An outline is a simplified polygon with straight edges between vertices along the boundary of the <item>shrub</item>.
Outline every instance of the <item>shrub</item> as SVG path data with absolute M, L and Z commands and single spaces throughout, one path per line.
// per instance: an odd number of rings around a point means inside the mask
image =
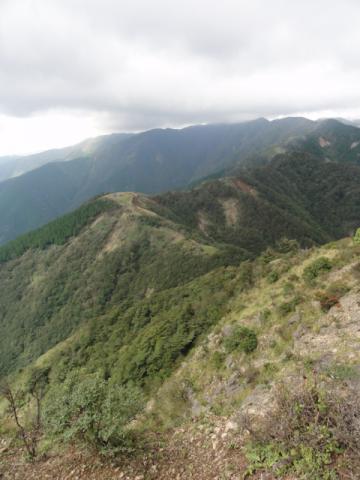
M 278 272 L 274 271 L 272 271 L 268 274 L 267 279 L 269 283 L 274 283 L 278 281 L 279 277 L 279 276 Z
M 227 352 L 230 353 L 234 351 L 241 351 L 247 353 L 247 354 L 252 352 L 256 349 L 258 344 L 257 337 L 254 331 L 246 327 L 242 326 L 236 326 L 230 335 L 224 339 L 224 346 Z
M 47 367 L 43 368 L 32 368 L 22 388 L 14 389 L 6 380 L 2 380 L 0 384 L 0 399 L 4 399 L 7 405 L 7 410 L 15 425 L 20 440 L 30 460 L 34 460 L 38 453 L 38 445 L 42 435 L 42 405 L 45 394 L 48 387 L 50 368 Z M 22 415 L 22 408 L 28 404 L 29 400 L 33 400 L 35 404 L 26 415 Z
M 0 399 L 4 399 L 7 404 L 7 411 L 14 422 L 18 436 L 28 456 L 29 460 L 34 460 L 38 452 L 38 448 L 39 434 L 40 434 L 36 420 L 31 419 L 30 422 L 26 419 L 21 418 L 20 410 L 25 400 L 25 392 L 20 390 L 15 391 L 6 380 L 0 384 Z M 39 418 L 40 412 L 39 409 L 36 414 L 36 418 Z
M 278 311 L 281 316 L 285 316 L 290 313 L 295 311 L 296 307 L 302 300 L 299 296 L 295 296 L 291 301 L 280 304 L 278 308 Z
M 211 362 L 213 366 L 216 370 L 220 370 L 223 366 L 224 365 L 225 357 L 224 353 L 217 351 L 215 351 L 212 356 L 211 358 Z
M 335 282 L 327 288 L 326 292 L 317 292 L 316 297 L 320 302 L 321 309 L 325 312 L 329 311 L 331 307 L 336 306 L 334 305 L 339 305 L 339 299 L 349 291 L 350 289 L 348 286 L 340 282 Z
M 330 310 L 330 308 L 336 305 L 339 305 L 339 299 L 338 297 L 334 295 L 330 295 L 326 293 L 323 292 L 319 294 L 318 293 L 317 297 L 320 302 L 320 304 L 322 311 L 326 312 Z
M 360 245 L 360 229 L 359 227 L 356 231 L 356 232 L 353 238 L 353 242 L 357 245 Z
M 79 441 L 95 448 L 102 453 L 113 453 L 121 451 L 127 451 L 132 445 L 130 433 L 127 428 L 129 424 L 139 412 L 142 406 L 142 397 L 140 391 L 135 388 L 114 385 L 97 375 L 90 375 L 81 380 L 76 373 L 63 383 L 52 390 L 46 400 L 44 411 L 44 423 L 49 433 L 62 439 Z
M 274 260 L 274 259 L 278 258 L 278 255 L 277 254 L 272 248 L 268 247 L 258 258 L 260 263 L 267 264 Z
M 305 280 L 309 281 L 313 281 L 314 280 L 322 273 L 331 270 L 332 266 L 331 262 L 330 261 L 327 257 L 319 257 L 319 258 L 315 260 L 307 266 L 304 270 L 303 276 Z
M 283 286 L 283 292 L 284 296 L 290 295 L 290 294 L 294 292 L 295 288 L 292 282 L 286 282 Z
M 284 238 L 282 238 L 276 242 L 276 250 L 281 253 L 293 253 L 298 251 L 300 247 L 299 242 L 296 240 Z
M 243 418 L 243 424 L 250 431 L 251 440 L 247 447 L 246 452 L 249 463 L 248 473 L 252 474 L 257 471 L 270 471 L 282 478 L 286 475 L 294 475 L 298 478 L 321 480 L 338 478 L 336 465 L 340 454 L 346 453 L 347 468 L 351 471 L 357 471 L 358 465 L 357 457 L 360 446 L 360 406 L 357 399 L 357 393 L 349 387 L 345 390 L 343 385 L 327 382 L 320 386 L 316 380 L 309 379 L 302 386 L 295 389 L 282 386 L 278 389 L 276 397 L 276 405 L 272 413 L 257 431 L 251 430 L 249 418 Z

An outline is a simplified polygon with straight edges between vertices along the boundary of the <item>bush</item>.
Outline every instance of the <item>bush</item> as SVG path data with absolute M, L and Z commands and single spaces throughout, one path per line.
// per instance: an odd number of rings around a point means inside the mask
M 247 354 L 252 352 L 256 349 L 258 344 L 257 337 L 254 331 L 246 327 L 242 326 L 236 326 L 230 335 L 224 339 L 224 346 L 227 352 L 230 353 L 234 351 L 241 351 L 247 353 Z
M 356 231 L 356 232 L 353 238 L 353 242 L 357 245 L 360 245 L 360 229 L 359 227 Z
M 290 282 L 286 282 L 283 286 L 283 292 L 284 296 L 287 296 L 294 292 L 295 288 L 295 286 Z
M 325 312 L 329 311 L 330 309 L 331 308 L 336 305 L 339 305 L 339 301 L 338 297 L 324 294 L 324 296 L 320 299 L 320 303 L 321 309 Z
M 217 351 L 215 351 L 212 356 L 211 358 L 211 362 L 213 366 L 216 370 L 220 370 L 223 366 L 224 365 L 225 357 L 224 353 Z
M 114 385 L 97 375 L 93 375 L 80 379 L 76 373 L 63 383 L 52 390 L 46 400 L 44 411 L 44 423 L 49 433 L 62 439 L 79 441 L 95 448 L 102 453 L 113 453 L 129 450 L 132 444 L 131 436 L 127 427 L 140 411 L 142 406 L 142 397 L 139 390 L 131 387 L 122 387 Z
M 338 305 L 339 305 L 339 298 L 337 295 L 333 295 L 326 292 L 317 292 L 316 297 L 316 298 L 320 303 L 321 308 L 323 312 L 328 312 L 333 306 Z
M 298 240 L 283 238 L 276 242 L 276 250 L 281 253 L 293 253 L 298 251 L 300 247 Z
M 253 473 L 257 471 L 270 471 L 282 478 L 286 475 L 294 475 L 298 478 L 321 480 L 338 478 L 336 465 L 340 454 L 346 453 L 347 466 L 349 471 L 358 471 L 357 457 L 360 446 L 360 406 L 357 399 L 357 393 L 349 387 L 345 390 L 343 385 L 327 382 L 319 386 L 316 380 L 309 379 L 299 389 L 280 387 L 276 396 L 276 406 L 271 415 L 258 431 L 253 431 L 247 426 L 251 433 L 252 440 L 247 447 L 247 457 L 249 461 L 248 473 Z M 247 418 L 243 425 L 249 425 L 249 419 Z
M 330 311 L 330 308 L 336 305 L 339 305 L 339 299 L 349 291 L 349 287 L 341 282 L 335 282 L 327 288 L 326 292 L 317 292 L 316 297 L 320 302 L 321 308 L 324 312 Z
M 308 281 L 312 281 L 316 279 L 321 273 L 331 270 L 332 266 L 331 262 L 330 261 L 327 257 L 319 257 L 319 258 L 315 260 L 304 269 L 304 271 L 303 275 L 304 279 Z
M 272 271 L 268 274 L 267 279 L 269 283 L 274 283 L 278 281 L 279 277 L 279 276 L 278 272 L 274 271 Z
M 278 308 L 278 311 L 281 316 L 285 316 L 290 313 L 295 311 L 297 305 L 302 301 L 301 297 L 297 295 L 291 301 L 280 304 Z
M 277 254 L 272 248 L 268 247 L 258 258 L 259 262 L 263 264 L 269 264 L 269 263 L 279 257 L 278 256 Z

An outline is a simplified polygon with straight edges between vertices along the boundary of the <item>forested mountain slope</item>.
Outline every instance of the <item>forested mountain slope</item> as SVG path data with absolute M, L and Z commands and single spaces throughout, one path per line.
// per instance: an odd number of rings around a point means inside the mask
M 237 171 L 237 175 L 206 182 L 191 190 L 152 196 L 129 192 L 108 194 L 91 200 L 73 212 L 0 247 L 0 376 L 21 392 L 21 418 L 32 418 L 36 398 L 44 399 L 44 425 L 34 430 L 38 442 L 76 440 L 109 453 L 123 447 L 127 436 L 122 429 L 130 408 L 141 396 L 148 405 L 132 427 L 147 435 L 147 448 L 151 448 L 155 431 L 183 424 L 184 428 L 159 440 L 167 443 L 152 456 L 126 459 L 141 476 L 151 462 L 150 478 L 167 478 L 170 463 L 184 475 L 190 472 L 182 465 L 185 452 L 191 460 L 187 465 L 203 479 L 212 478 L 210 470 L 227 468 L 229 454 L 242 474 L 268 470 L 286 458 L 282 472 L 318 475 L 328 471 L 328 465 L 347 455 L 346 472 L 356 471 L 351 437 L 360 444 L 360 435 L 349 433 L 351 423 L 339 411 L 360 418 L 353 399 L 357 391 L 358 333 L 358 245 L 350 239 L 322 247 L 316 246 L 355 232 L 360 223 L 360 167 L 348 162 L 340 164 L 300 152 L 279 155 L 265 166 Z M 310 401 L 305 427 L 303 417 L 276 404 L 277 388 L 284 381 L 296 401 Z M 285 444 L 277 429 L 278 407 L 296 422 L 280 426 L 291 430 Z M 330 421 L 313 395 L 327 403 L 327 412 L 335 408 L 337 427 L 327 430 Z M 311 430 L 318 427 L 325 442 L 315 445 Z M 123 410 L 106 410 L 131 394 Z M 13 424 L 3 423 L 0 435 L 12 435 Z M 271 422 L 252 439 L 261 418 Z M 210 456 L 219 448 L 222 456 L 214 467 Z M 35 391 L 34 377 L 41 374 L 45 383 Z M 314 376 L 315 386 L 300 383 L 298 379 Z M 248 428 L 241 445 L 235 431 Z M 105 426 L 97 433 L 91 414 Z M 4 463 L 7 472 L 23 468 Z M 5 414 L 5 402 L 0 400 L 0 417 Z M 200 452 L 191 438 L 205 446 Z M 347 379 L 347 384 L 337 383 L 337 377 Z M 344 397 L 334 397 L 340 387 Z M 293 383 L 304 389 L 295 393 Z M 96 412 L 97 402 L 104 398 L 104 402 Z M 339 398 L 339 408 L 334 404 L 332 398 Z M 270 439 L 265 431 L 276 432 Z
M 290 118 L 271 122 L 264 119 L 232 125 L 209 125 L 189 127 L 181 130 L 158 129 L 130 136 L 116 135 L 102 137 L 69 150 L 48 152 L 36 156 L 37 161 L 42 156 L 52 158 L 52 162 L 32 171 L 0 183 L 0 243 L 4 243 L 22 233 L 37 227 L 66 212 L 77 207 L 83 202 L 96 195 L 108 192 L 123 191 L 137 191 L 145 193 L 156 193 L 168 190 L 183 188 L 202 177 L 218 171 L 235 162 L 242 163 L 264 151 L 270 156 L 279 151 L 277 147 L 295 136 L 304 134 L 314 128 L 314 122 L 300 118 Z M 32 162 L 31 158 L 25 157 L 18 162 Z M 58 161 L 70 157 L 79 156 L 71 161 Z M 60 154 L 65 156 L 53 161 Z
M 2 287 L 0 294 L 2 336 L 0 340 L 1 371 L 5 373 L 27 363 L 76 331 L 79 326 L 104 315 L 104 325 L 109 321 L 122 323 L 129 311 L 147 309 L 141 302 L 158 301 L 165 290 L 164 298 L 171 298 L 171 288 L 179 288 L 214 269 L 238 264 L 242 260 L 254 257 L 283 238 L 297 239 L 303 247 L 318 244 L 353 233 L 360 222 L 360 168 L 352 164 L 341 165 L 327 162 L 307 154 L 287 154 L 278 156 L 270 165 L 245 172 L 238 176 L 205 183 L 193 190 L 150 197 L 132 193 L 112 194 L 98 199 L 34 232 L 22 236 L 0 248 L 0 279 Z M 175 359 L 183 349 L 189 349 L 196 337 L 189 333 L 189 338 L 173 354 Z M 141 329 L 152 318 L 145 315 L 137 327 Z M 136 339 L 129 332 L 128 345 Z M 202 326 L 198 333 L 203 332 L 208 327 Z
M 44 478 L 117 479 L 121 476 L 133 480 L 142 476 L 152 479 L 168 480 L 170 471 L 180 479 L 192 478 L 211 480 L 225 474 L 230 479 L 243 477 L 256 480 L 261 474 L 272 480 L 286 478 L 356 478 L 359 471 L 358 448 L 360 444 L 358 395 L 360 374 L 359 365 L 359 245 L 350 238 L 338 242 L 303 250 L 294 242 L 284 241 L 264 252 L 254 260 L 215 269 L 180 286 L 159 292 L 155 290 L 136 300 L 129 309 L 111 300 L 112 307 L 108 313 L 91 319 L 65 341 L 59 343 L 11 379 L 14 391 L 23 391 L 35 372 L 44 372 L 48 377 L 43 413 L 45 425 L 37 459 L 31 462 L 21 457 L 23 452 L 18 442 L 11 441 L 15 427 L 7 418 L 1 425 L 0 438 L 2 443 L 0 471 L 5 479 L 18 478 L 40 479 Z M 100 418 L 107 410 L 94 411 L 91 401 L 97 403 L 103 384 L 111 390 L 134 382 L 140 385 L 148 402 L 145 409 L 130 429 L 138 443 L 109 460 L 94 453 L 94 445 L 83 435 L 74 435 L 76 421 L 87 434 L 92 416 L 106 422 L 109 429 L 119 421 L 116 410 L 108 420 Z M 41 289 L 41 279 L 37 271 L 31 287 Z M 25 403 L 21 411 L 28 417 L 32 412 Z M 112 444 L 100 443 L 102 455 Z M 4 419 L 4 402 L 0 402 L 0 419 Z M 74 409 L 72 417 L 67 417 L 67 405 Z
M 77 146 L 62 150 L 45 152 L 34 157 L 37 162 L 48 158 L 51 162 L 27 173 L 0 183 L 0 243 L 4 243 L 22 233 L 37 227 L 75 208 L 93 196 L 107 192 L 126 191 L 138 191 L 144 193 L 155 193 L 186 188 L 197 183 L 204 177 L 220 177 L 226 175 L 233 175 L 237 168 L 245 166 L 252 167 L 266 164 L 279 153 L 299 151 L 311 153 L 328 161 L 358 163 L 360 143 L 360 130 L 353 126 L 343 124 L 335 120 L 313 122 L 303 118 L 287 118 L 271 121 L 263 119 L 238 124 L 204 125 L 190 127 L 179 130 L 167 129 L 157 129 L 133 135 L 112 135 L 96 138 Z M 24 163 L 32 162 L 32 156 L 17 160 Z
M 305 151 L 322 157 L 328 160 L 339 162 L 347 162 L 360 163 L 360 149 L 359 128 L 353 125 L 346 125 L 334 119 L 327 119 L 329 120 L 319 121 L 314 129 L 309 133 L 303 137 L 299 136 L 298 138 L 292 140 L 289 145 L 290 149 Z

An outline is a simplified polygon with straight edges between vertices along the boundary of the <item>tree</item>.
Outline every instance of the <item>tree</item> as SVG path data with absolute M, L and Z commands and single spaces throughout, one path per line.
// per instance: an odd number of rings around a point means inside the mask
M 37 430 L 31 429 L 26 429 L 22 422 L 20 421 L 19 410 L 19 406 L 20 400 L 23 396 L 23 392 L 15 392 L 7 381 L 4 381 L 0 386 L 0 393 L 7 401 L 9 405 L 9 410 L 12 417 L 16 425 L 19 435 L 26 450 L 29 456 L 32 461 L 36 456 L 37 452 L 38 434 Z
M 46 400 L 44 411 L 44 422 L 49 433 L 65 440 L 75 440 L 89 445 L 104 453 L 111 453 L 126 450 L 129 443 L 130 436 L 127 426 L 141 410 L 143 402 L 140 390 L 134 387 L 125 387 L 112 384 L 109 380 L 105 380 L 98 375 L 89 375 L 82 379 L 77 372 L 68 378 L 63 384 L 59 385 L 51 391 Z
M 36 402 L 36 409 L 35 426 L 36 430 L 41 431 L 42 417 L 41 419 L 42 402 L 44 398 L 49 381 L 50 366 L 44 368 L 36 368 L 31 371 L 27 384 L 27 390 Z

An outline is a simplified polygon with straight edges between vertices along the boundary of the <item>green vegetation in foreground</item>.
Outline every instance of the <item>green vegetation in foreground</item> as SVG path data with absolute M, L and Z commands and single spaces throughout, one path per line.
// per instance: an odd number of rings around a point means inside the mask
M 151 417 L 151 429 L 161 425 L 171 426 L 184 423 L 194 403 L 194 396 L 202 409 L 198 422 L 207 426 L 209 412 L 219 418 L 239 419 L 239 439 L 248 438 L 244 451 L 248 460 L 248 478 L 264 473 L 280 478 L 293 475 L 297 478 L 325 480 L 340 478 L 343 472 L 356 476 L 360 467 L 357 456 L 359 439 L 358 406 L 359 356 L 351 322 L 346 324 L 347 313 L 336 305 L 349 305 L 346 295 L 356 296 L 358 292 L 359 248 L 349 238 L 317 248 L 303 250 L 294 246 L 286 253 L 282 253 L 282 247 L 269 249 L 255 260 L 237 268 L 237 281 L 242 277 L 243 287 L 236 290 L 227 307 L 227 312 L 208 337 L 200 342 L 194 353 L 182 368 L 180 374 L 171 376 L 159 390 Z M 242 349 L 236 332 L 242 333 L 245 327 L 252 332 L 251 338 L 257 338 L 257 346 L 249 355 Z M 272 272 L 276 272 L 277 281 L 269 284 L 268 277 Z M 333 303 L 329 305 L 318 300 L 323 295 Z M 272 395 L 276 396 L 278 406 L 268 402 Z M 310 283 L 304 272 L 315 272 Z M 331 306 L 335 307 L 328 317 L 326 313 Z M 189 400 L 186 394 L 189 390 L 193 393 Z M 316 343 L 317 336 L 321 336 L 321 342 Z
M 225 338 L 224 343 L 225 350 L 229 353 L 231 353 L 234 351 L 242 351 L 246 353 L 251 353 L 256 349 L 258 344 L 257 339 L 255 332 L 248 328 L 243 326 L 237 325 L 230 334 L 230 335 Z
M 257 434 L 250 438 L 244 450 L 248 459 L 248 476 L 266 471 L 280 478 L 288 473 L 306 479 L 331 480 L 337 478 L 345 457 L 347 470 L 356 469 L 356 459 L 351 453 L 359 448 L 359 438 L 353 422 L 347 420 L 359 417 L 357 402 L 346 382 L 358 381 L 358 370 L 345 357 L 325 362 L 313 348 L 310 353 L 314 357 L 302 356 L 295 348 L 295 333 L 302 327 L 316 335 L 323 313 L 313 305 L 320 292 L 340 299 L 356 287 L 356 265 L 334 280 L 329 276 L 359 259 L 359 247 L 349 239 L 317 248 L 302 250 L 297 243 L 283 240 L 254 260 L 231 266 L 217 268 L 171 288 L 149 292 L 141 298 L 133 297 L 130 303 L 110 301 L 111 309 L 85 323 L 74 336 L 36 361 L 35 371 L 26 369 L 15 378 L 14 388 L 22 391 L 20 410 L 33 406 L 28 415 L 27 432 L 34 432 L 36 413 L 33 395 L 35 379 L 42 378 L 41 391 L 45 388 L 41 434 L 37 438 L 37 451 L 41 452 L 43 448 L 71 441 L 93 448 L 105 455 L 129 454 L 142 442 L 140 432 L 159 431 L 165 427 L 186 423 L 191 416 L 194 396 L 206 413 L 195 421 L 206 424 L 208 412 L 221 418 L 238 413 L 248 396 L 262 389 L 260 398 L 253 397 L 254 405 L 261 411 L 263 398 L 276 385 L 285 385 L 277 390 L 275 407 L 266 417 L 266 423 L 251 429 Z M 236 391 L 226 390 L 229 380 L 240 370 Z M 276 271 L 277 282 L 269 283 L 268 277 Z M 143 406 L 150 398 L 152 406 L 144 413 Z M 309 283 L 306 271 L 317 272 Z M 150 228 L 148 224 L 141 222 L 141 228 Z M 313 378 L 313 369 L 320 369 Z M 103 231 L 100 222 L 95 227 Z M 218 394 L 212 397 L 213 387 Z
M 133 441 L 132 432 L 125 428 L 134 419 L 143 407 L 143 397 L 141 391 L 134 387 L 119 387 L 105 380 L 97 374 L 91 375 L 83 378 L 78 374 L 74 373 L 63 383 L 49 393 L 44 406 L 45 428 L 49 435 L 65 442 L 78 441 L 86 445 L 90 445 L 106 455 L 112 455 L 131 451 Z
M 320 257 L 314 261 L 305 268 L 304 271 L 303 275 L 306 280 L 310 282 L 317 278 L 321 272 L 325 272 L 331 270 L 332 266 L 332 265 L 328 258 L 324 257 Z
M 300 389 L 298 385 L 292 389 L 279 385 L 276 397 L 276 404 L 271 415 L 263 425 L 261 430 L 253 434 L 253 441 L 246 446 L 246 455 L 249 462 L 248 475 L 261 471 L 273 471 L 277 478 L 282 478 L 286 475 L 294 475 L 298 478 L 318 480 L 334 480 L 339 479 L 339 471 L 335 466 L 337 458 L 346 451 L 349 455 L 347 460 L 349 464 L 355 461 L 355 456 L 360 447 L 360 433 L 356 420 L 360 415 L 360 409 L 356 393 L 350 390 L 343 393 L 340 385 L 325 378 L 311 378 Z

